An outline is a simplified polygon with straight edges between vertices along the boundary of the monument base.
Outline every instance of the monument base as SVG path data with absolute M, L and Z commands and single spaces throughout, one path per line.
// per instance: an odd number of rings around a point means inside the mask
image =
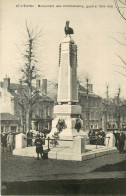
M 86 149 L 84 153 L 76 153 L 74 152 L 74 148 L 70 147 L 65 147 L 67 148 L 59 146 L 56 147 L 51 149 L 51 151 L 49 151 L 48 156 L 49 159 L 66 160 L 77 161 L 81 161 L 90 159 L 102 156 L 113 153 L 117 152 L 117 149 L 115 147 L 111 148 L 110 148 L 103 146 L 97 146 L 97 150 L 96 147 L 93 145 L 88 145 L 87 144 Z
M 88 134 L 85 131 L 81 130 L 78 133 L 76 129 L 75 130 L 75 125 L 77 117 L 81 114 L 81 107 L 78 105 L 71 105 L 65 104 L 63 105 L 58 105 L 54 106 L 54 112 L 55 118 L 52 122 L 52 129 L 50 133 L 49 133 L 47 137 L 50 137 L 51 139 L 55 138 L 53 137 L 55 132 L 58 132 L 57 125 L 57 124 L 59 120 L 60 119 L 64 120 L 66 127 L 60 131 L 59 135 L 59 139 L 62 140 L 67 140 L 65 141 L 59 141 L 59 145 L 64 144 L 64 146 L 67 146 L 68 143 L 68 146 L 73 146 L 73 143 L 68 140 L 74 141 L 73 140 L 73 138 L 77 136 L 82 136 L 86 139 L 88 138 Z M 80 129 L 83 129 L 83 121 L 82 124 L 82 128 Z M 88 144 L 87 142 L 86 144 Z
M 109 148 L 105 146 L 97 146 L 97 149 L 95 145 L 86 145 L 86 147 L 85 152 L 81 153 L 82 154 L 74 152 L 74 148 L 69 146 L 69 147 L 59 146 L 55 147 L 51 147 L 50 151 L 48 153 L 48 158 L 51 159 L 64 160 L 81 161 L 90 159 L 102 156 L 113 153 L 117 152 L 117 149 L 115 147 Z M 20 149 L 14 149 L 13 151 L 13 155 L 20 156 L 32 157 L 36 158 L 37 156 L 36 151 L 36 147 L 34 146 L 30 147 L 28 147 Z M 47 150 L 48 147 L 45 144 L 44 149 L 45 150 Z
M 74 137 L 79 136 L 81 136 L 85 138 L 86 140 L 86 144 L 89 144 L 89 140 L 87 140 L 88 136 L 87 132 L 86 134 L 83 130 L 80 130 L 78 133 L 76 129 L 72 128 L 65 128 L 67 129 L 63 129 L 59 134 L 59 138 L 58 143 L 59 146 L 73 146 L 73 141 Z M 54 139 L 53 136 L 56 131 L 57 133 L 57 129 L 52 129 L 51 133 L 47 135 L 49 136 L 46 137 L 51 137 L 49 138 Z

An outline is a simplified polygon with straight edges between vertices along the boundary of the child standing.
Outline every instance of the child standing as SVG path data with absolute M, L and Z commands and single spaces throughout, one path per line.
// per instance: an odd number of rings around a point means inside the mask
M 39 134 L 37 134 L 35 141 L 36 150 L 37 156 L 37 160 L 39 160 L 39 154 L 40 154 L 42 159 L 43 159 L 43 155 L 42 157 L 43 151 L 43 145 L 42 147 L 43 143 L 43 140 L 41 139 Z

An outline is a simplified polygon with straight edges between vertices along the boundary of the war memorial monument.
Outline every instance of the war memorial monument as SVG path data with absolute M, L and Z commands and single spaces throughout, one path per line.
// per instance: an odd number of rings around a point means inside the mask
M 115 144 L 115 139 L 113 134 L 111 133 L 106 134 L 107 137 L 105 142 L 105 146 L 99 146 L 93 145 L 89 145 L 89 141 L 88 136 L 83 129 L 83 123 L 80 118 L 81 114 L 81 107 L 78 101 L 78 93 L 77 70 L 77 46 L 72 38 L 71 34 L 74 33 L 73 29 L 69 27 L 69 21 L 66 21 L 65 32 L 65 37 L 61 43 L 59 47 L 59 70 L 58 87 L 57 104 L 54 108 L 54 119 L 52 122 L 52 128 L 51 132 L 46 136 L 53 140 L 55 134 L 58 134 L 59 139 L 57 145 L 50 146 L 50 150 L 48 153 L 48 158 L 51 159 L 72 160 L 77 161 L 81 161 L 105 155 L 116 151 Z M 13 152 L 14 155 L 36 157 L 35 146 L 30 147 L 26 147 L 26 141 L 24 138 L 27 136 L 24 134 L 20 134 L 16 136 L 16 147 Z M 76 127 L 77 119 L 81 122 L 81 126 L 77 131 Z M 62 129 L 58 130 L 58 124 L 60 127 L 60 123 L 63 123 Z M 47 139 L 45 143 L 44 149 L 47 149 L 48 143 Z

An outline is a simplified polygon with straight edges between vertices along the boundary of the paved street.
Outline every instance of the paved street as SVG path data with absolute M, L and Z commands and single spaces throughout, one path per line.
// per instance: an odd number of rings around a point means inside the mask
M 126 173 L 126 153 L 122 154 L 115 153 L 81 162 L 68 161 L 56 160 L 51 160 L 47 159 L 43 160 L 37 160 L 34 158 L 22 157 L 18 156 L 14 156 L 10 153 L 6 153 L 2 153 L 1 170 L 1 178 L 3 187 L 4 189 L 4 185 L 6 191 L 6 187 L 5 184 L 9 184 L 10 182 L 12 186 L 13 183 L 30 182 L 35 182 L 39 181 L 44 182 L 48 181 L 53 182 L 57 181 L 57 179 L 59 183 L 62 179 L 62 184 L 66 180 L 93 180 L 93 182 L 97 180 L 111 180 L 111 184 L 112 183 L 112 179 L 123 179 L 123 183 L 125 181 Z

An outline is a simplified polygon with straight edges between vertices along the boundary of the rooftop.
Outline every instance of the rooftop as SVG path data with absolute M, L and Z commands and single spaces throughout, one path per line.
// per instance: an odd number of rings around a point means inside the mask
M 5 120 L 8 121 L 6 120 L 11 121 L 18 121 L 18 118 L 12 114 L 8 113 L 0 113 L 1 120 Z

